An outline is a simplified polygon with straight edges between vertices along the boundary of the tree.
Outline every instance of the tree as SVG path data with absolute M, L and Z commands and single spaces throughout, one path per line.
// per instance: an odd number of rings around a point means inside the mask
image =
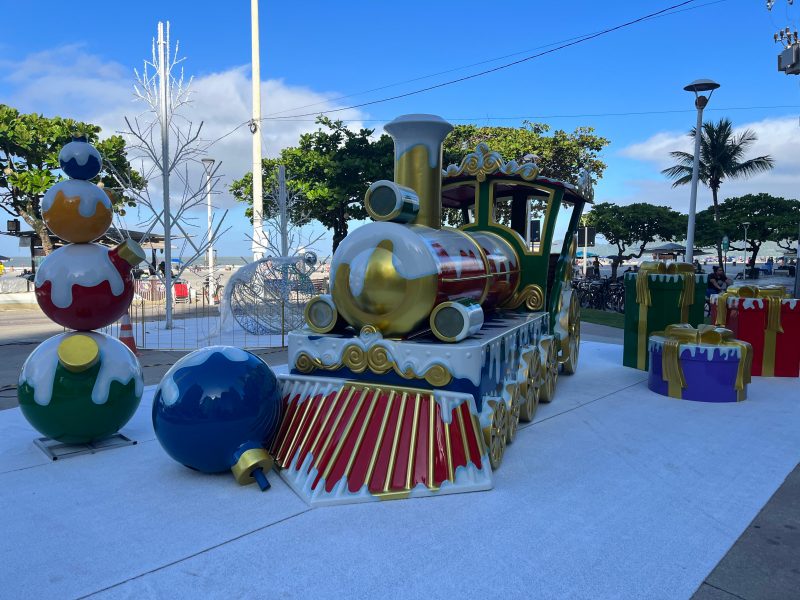
M 265 159 L 262 164 L 262 176 L 264 180 L 264 219 L 274 218 L 277 204 L 270 198 L 276 163 L 284 164 L 292 179 L 292 191 L 301 197 L 302 201 L 295 203 L 290 215 L 299 226 L 314 219 L 333 232 L 333 252 L 347 234 L 349 221 L 368 217 L 363 205 L 364 194 L 371 183 L 381 179 L 393 179 L 393 145 L 390 137 L 385 134 L 376 139 L 371 138 L 375 130 L 364 129 L 354 132 L 345 127 L 342 121 L 334 121 L 325 117 L 318 117 L 317 122 L 320 126 L 317 131 L 301 135 L 298 146 L 283 149 L 278 160 Z M 252 206 L 252 172 L 231 184 L 230 190 L 236 199 Z
M 141 189 L 145 183 L 140 174 L 131 168 L 123 138 L 116 135 L 99 141 L 100 126 L 60 117 L 46 117 L 36 113 L 24 114 L 9 106 L 0 104 L 0 206 L 13 217 L 21 217 L 41 239 L 44 253 L 49 254 L 53 248 L 46 225 L 42 219 L 40 204 L 45 192 L 64 177 L 59 165 L 58 156 L 62 147 L 76 135 L 85 136 L 89 142 L 95 145 L 104 158 L 103 171 L 92 181 L 102 184 L 111 192 L 110 196 L 114 210 L 121 215 L 125 215 L 125 208 L 135 206 L 135 200 L 117 185 L 109 172 L 113 169 L 127 173 L 132 189 Z
M 712 209 L 707 209 L 697 214 L 697 244 L 702 245 L 712 245 L 726 235 L 732 240 L 745 237 L 742 222 L 748 222 L 746 246 L 730 246 L 735 251 L 750 251 L 749 267 L 753 267 L 761 247 L 766 240 L 780 242 L 797 237 L 797 225 L 800 220 L 800 201 L 775 197 L 765 193 L 759 193 L 725 199 L 718 207 L 716 218 Z
M 612 259 L 612 278 L 616 278 L 618 266 L 625 260 L 642 257 L 647 245 L 656 241 L 672 241 L 682 235 L 686 228 L 687 220 L 686 216 L 668 207 L 652 205 L 647 203 L 635 203 L 627 205 L 618 205 L 611 203 L 598 203 L 585 216 L 586 223 L 591 226 L 610 243 L 617 246 L 618 252 Z M 634 253 L 633 248 L 639 248 Z
M 463 157 L 474 150 L 478 143 L 483 142 L 502 156 L 505 161 L 525 162 L 534 157 L 541 170 L 540 175 L 576 184 L 580 173 L 584 168 L 591 173 L 593 184 L 601 177 L 607 165 L 597 156 L 610 141 L 606 138 L 596 135 L 592 127 L 578 127 L 571 134 L 560 129 L 547 136 L 551 128 L 547 124 L 524 121 L 522 127 L 478 127 L 474 125 L 457 125 L 446 138 L 444 144 L 444 165 L 460 163 Z M 462 225 L 460 210 L 444 209 L 443 215 L 450 225 Z
M 703 124 L 702 128 L 699 167 L 699 180 L 712 191 L 713 210 L 714 218 L 718 220 L 718 194 L 721 184 L 727 179 L 747 178 L 773 168 L 775 161 L 768 155 L 747 159 L 743 158 L 751 145 L 757 141 L 757 135 L 752 130 L 746 130 L 738 135 L 734 134 L 730 119 L 721 119 L 718 123 L 708 122 Z M 692 176 L 694 155 L 686 152 L 677 151 L 669 153 L 678 163 L 661 172 L 673 181 L 673 187 L 690 183 Z M 719 264 L 722 264 L 721 239 L 714 242 L 717 248 Z M 688 135 L 694 141 L 696 134 L 696 128 L 692 128 Z

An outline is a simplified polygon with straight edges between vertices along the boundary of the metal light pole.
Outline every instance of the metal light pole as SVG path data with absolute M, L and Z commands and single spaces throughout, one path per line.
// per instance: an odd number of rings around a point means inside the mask
M 165 329 L 172 329 L 172 304 L 173 298 L 172 281 L 171 232 L 172 218 L 170 209 L 169 186 L 170 161 L 169 156 L 169 129 L 170 79 L 167 69 L 167 50 L 169 46 L 169 23 L 167 22 L 166 40 L 164 33 L 164 23 L 158 22 L 158 64 L 159 116 L 161 136 L 161 149 L 162 183 L 164 211 L 164 260 L 165 305 Z
M 750 222 L 743 222 L 742 224 L 744 228 L 744 250 L 743 255 L 744 253 L 743 259 L 745 279 L 747 276 L 747 249 L 748 239 L 747 232 Z
M 710 79 L 699 79 L 684 87 L 684 90 L 695 93 L 695 104 L 697 111 L 697 122 L 695 132 L 695 143 L 688 224 L 686 245 L 685 262 L 691 264 L 694 258 L 693 252 L 694 248 L 696 205 L 699 174 L 699 164 L 702 134 L 702 114 L 714 90 L 721 86 Z M 708 96 L 700 95 L 700 92 L 710 92 Z
M 251 0 L 251 51 L 252 73 L 252 117 L 250 128 L 253 135 L 252 144 L 252 166 L 253 178 L 252 182 L 253 196 L 253 229 L 252 244 L 253 260 L 260 260 L 264 254 L 263 209 L 262 168 L 261 101 L 260 90 L 260 62 L 258 0 Z
M 211 189 L 211 177 L 213 166 L 216 160 L 209 158 L 203 158 L 202 162 L 205 168 L 206 182 L 207 208 L 207 231 L 209 245 L 207 252 L 208 282 L 209 304 L 214 305 L 216 293 L 214 275 L 214 258 L 212 220 Z

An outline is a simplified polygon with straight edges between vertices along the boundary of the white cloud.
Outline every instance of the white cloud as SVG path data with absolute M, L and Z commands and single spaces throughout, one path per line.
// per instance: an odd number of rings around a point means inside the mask
M 92 55 L 81 45 L 69 45 L 29 55 L 18 61 L 0 60 L 3 84 L 0 101 L 23 111 L 62 116 L 94 123 L 102 127 L 102 136 L 125 130 L 124 117 L 138 117 L 145 122 L 152 118 L 143 102 L 133 99 L 134 67 L 141 71 L 141 64 L 127 66 Z M 215 140 L 229 133 L 251 117 L 251 83 L 248 66 L 236 66 L 224 71 L 197 76 L 192 83 L 191 102 L 183 107 L 180 114 L 197 125 L 203 121 L 203 139 Z M 209 149 L 209 156 L 221 162 L 223 192 L 214 203 L 224 209 L 236 205 L 227 190 L 229 183 L 251 170 L 252 160 L 252 135 L 246 125 L 217 142 Z M 262 115 L 314 104 L 301 112 L 321 111 L 339 107 L 329 99 L 339 95 L 286 84 L 283 80 L 265 80 L 261 85 Z M 263 120 L 263 151 L 266 156 L 276 156 L 282 148 L 297 144 L 300 134 L 317 129 L 312 116 L 293 121 Z M 241 210 L 236 210 L 237 218 L 234 229 L 225 240 L 227 247 L 220 253 L 249 254 L 249 242 L 243 237 L 250 224 L 242 223 Z M 348 125 L 354 128 L 362 127 L 363 114 L 355 109 L 334 113 L 334 117 L 354 121 Z M 190 181 L 201 181 L 203 168 L 197 163 L 190 171 Z M 173 204 L 180 184 L 174 177 L 171 183 Z M 151 195 L 160 195 L 160 182 L 152 181 Z M 183 66 L 188 74 L 198 69 L 188 60 Z M 142 57 L 147 56 L 149 48 L 146 42 L 142 44 Z
M 734 128 L 737 135 L 748 128 L 757 135 L 758 140 L 749 147 L 746 158 L 769 155 L 776 161 L 774 169 L 747 179 L 725 180 L 720 189 L 720 199 L 752 193 L 764 192 L 777 196 L 797 198 L 800 194 L 800 133 L 797 120 L 793 118 L 772 118 L 744 124 Z M 659 172 L 673 164 L 669 153 L 676 150 L 693 153 L 693 141 L 683 132 L 659 132 L 645 140 L 625 147 L 618 152 L 619 156 L 644 162 L 652 167 L 652 177 L 643 179 L 632 179 L 625 182 L 625 188 L 630 192 L 613 201 L 625 203 L 639 201 L 670 205 L 679 210 L 687 211 L 689 198 L 689 186 L 672 187 L 670 181 Z M 711 193 L 701 185 L 699 192 L 698 209 L 711 205 Z

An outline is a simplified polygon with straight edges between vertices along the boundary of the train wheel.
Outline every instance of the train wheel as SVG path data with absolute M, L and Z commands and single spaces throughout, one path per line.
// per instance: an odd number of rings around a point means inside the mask
M 491 423 L 488 427 L 484 429 L 484 437 L 488 451 L 490 463 L 493 469 L 497 469 L 501 463 L 504 454 L 507 441 L 508 425 L 507 409 L 505 403 L 501 400 L 492 401 L 494 405 Z
M 581 325 L 580 318 L 580 305 L 573 299 L 570 308 L 568 329 L 569 333 L 569 355 L 567 359 L 563 364 L 563 370 L 565 374 L 571 375 L 575 373 L 577 369 L 580 343 L 580 329 Z
M 541 363 L 541 353 L 538 347 L 535 347 L 531 353 L 528 368 L 528 378 L 521 397 L 521 406 L 520 417 L 523 421 L 528 422 L 532 421 L 535 415 L 539 403 L 542 366 Z
M 517 432 L 521 411 L 521 402 L 520 385 L 515 384 L 512 388 L 510 408 L 507 413 L 508 424 L 507 433 L 507 443 L 513 442 Z
M 544 367 L 543 381 L 540 393 L 540 401 L 547 403 L 553 400 L 557 381 L 559 369 L 558 352 L 555 341 L 552 337 L 547 340 L 547 346 Z

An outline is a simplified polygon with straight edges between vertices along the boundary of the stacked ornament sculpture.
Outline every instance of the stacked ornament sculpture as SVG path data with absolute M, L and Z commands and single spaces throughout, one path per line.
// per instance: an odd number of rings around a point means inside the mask
M 48 317 L 71 331 L 51 337 L 36 348 L 24 363 L 18 384 L 18 399 L 23 414 L 41 434 L 65 444 L 86 444 L 111 436 L 129 420 L 138 407 L 143 391 L 141 367 L 133 353 L 117 339 L 92 330 L 107 326 L 126 314 L 133 296 L 132 269 L 146 258 L 142 249 L 130 239 L 113 249 L 93 243 L 107 231 L 112 221 L 112 204 L 104 190 L 89 181 L 99 174 L 103 162 L 99 152 L 83 138 L 76 138 L 60 151 L 59 160 L 62 169 L 69 179 L 58 182 L 46 192 L 41 205 L 43 220 L 51 232 L 68 243 L 46 257 L 37 271 L 34 282 L 37 302 Z

